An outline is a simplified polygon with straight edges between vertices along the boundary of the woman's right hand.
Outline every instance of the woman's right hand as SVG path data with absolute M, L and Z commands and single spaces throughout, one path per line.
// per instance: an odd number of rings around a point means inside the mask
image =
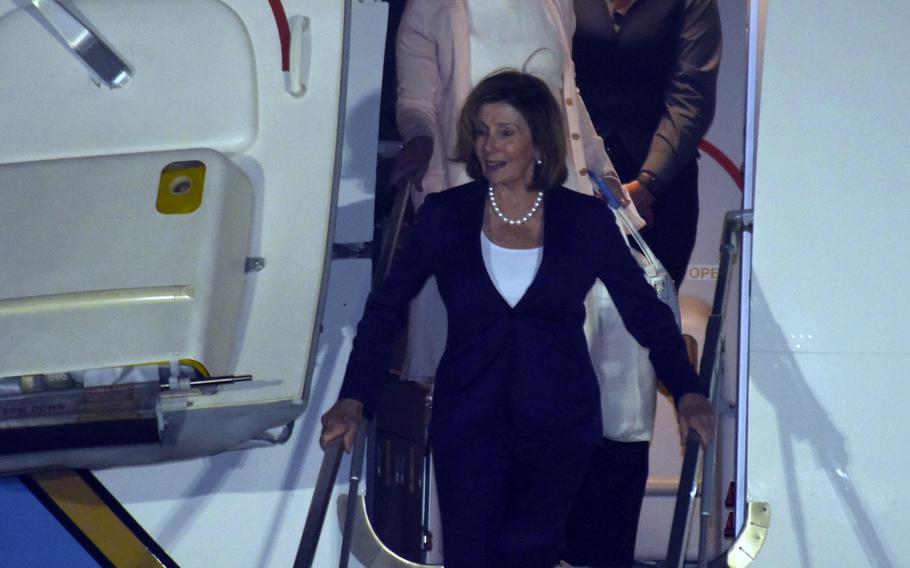
M 390 174 L 390 183 L 398 188 L 412 182 L 418 191 L 423 191 L 422 181 L 428 169 L 432 157 L 434 144 L 432 138 L 428 136 L 417 136 L 404 144 L 396 159 L 395 163 Z
M 344 447 L 346 452 L 350 453 L 359 426 L 362 419 L 363 403 L 354 399 L 339 399 L 321 418 L 323 427 L 320 437 L 320 444 L 323 449 L 332 441 L 340 437 L 343 438 Z

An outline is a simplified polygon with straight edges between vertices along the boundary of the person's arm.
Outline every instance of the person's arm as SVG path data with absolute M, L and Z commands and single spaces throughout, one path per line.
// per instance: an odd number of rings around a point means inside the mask
M 628 201 L 627 196 L 622 195 L 620 178 L 613 165 L 611 160 L 606 152 L 603 140 L 595 130 L 582 97 L 573 83 L 575 97 L 569 97 L 573 105 L 577 105 L 577 109 L 585 156 L 585 161 L 589 168 L 593 169 L 608 185 L 624 206 Z
M 438 240 L 436 233 L 444 223 L 441 209 L 434 195 L 429 197 L 419 211 L 415 225 L 405 245 L 397 256 L 386 280 L 369 295 L 362 318 L 358 325 L 338 401 L 322 417 L 323 429 L 319 440 L 323 447 L 335 438 L 344 437 L 346 451 L 350 449 L 357 427 L 363 415 L 371 416 L 377 400 L 382 379 L 388 375 L 392 359 L 394 343 L 398 333 L 406 324 L 408 305 L 432 273 L 435 245 Z
M 666 86 L 664 101 L 664 113 L 652 138 L 648 154 L 641 169 L 644 174 L 637 182 L 647 186 L 651 194 L 658 198 L 664 182 L 672 180 L 680 168 L 689 162 L 697 151 L 698 144 L 713 120 L 716 102 L 716 84 L 721 55 L 721 23 L 716 0 L 686 0 L 676 54 L 676 63 Z
M 661 301 L 645 278 L 642 270 L 631 254 L 623 236 L 616 226 L 612 212 L 604 205 L 596 214 L 598 257 L 600 261 L 597 275 L 606 286 L 628 331 L 641 345 L 649 350 L 649 358 L 659 379 L 670 392 L 676 403 L 681 432 L 684 440 L 689 428 L 696 429 L 705 445 L 710 443 L 714 430 L 713 410 L 705 395 L 705 390 L 699 383 L 698 377 L 688 358 L 688 352 L 675 318 L 669 307 Z
M 427 19 L 430 5 L 426 0 L 409 0 L 402 15 L 396 42 L 396 59 L 397 81 L 396 117 L 398 129 L 405 143 L 398 156 L 390 174 L 391 183 L 398 186 L 412 182 L 419 191 L 423 190 L 421 182 L 434 156 L 434 146 L 440 143 L 436 125 L 437 117 L 436 98 L 440 82 L 438 69 L 436 40 Z

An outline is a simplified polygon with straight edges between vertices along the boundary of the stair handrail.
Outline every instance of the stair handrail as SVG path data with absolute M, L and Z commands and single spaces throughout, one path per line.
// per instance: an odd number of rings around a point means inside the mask
M 300 542 L 293 566 L 295 568 L 312 568 L 319 540 L 343 453 L 343 440 L 339 438 L 328 443 L 324 450 L 324 455 L 317 478 Z
M 707 390 L 716 410 L 719 398 L 715 393 L 716 379 L 721 366 L 720 355 L 722 351 L 722 333 L 729 282 L 739 236 L 742 231 L 752 229 L 753 210 L 746 209 L 726 212 L 720 245 L 720 261 L 712 309 L 707 323 L 703 351 L 699 369 L 699 381 Z M 690 430 L 687 437 L 667 551 L 662 568 L 684 568 L 692 512 L 698 484 L 698 469 L 702 456 L 701 438 L 694 430 Z M 704 468 L 704 475 L 713 484 L 714 466 Z M 714 440 L 707 451 L 713 455 L 716 442 L 716 430 Z M 707 517 L 702 515 L 702 528 L 704 533 Z M 700 550 L 700 564 L 704 564 L 704 552 Z
M 328 509 L 329 502 L 337 477 L 343 455 L 343 444 L 340 438 L 327 444 L 318 476 L 294 565 L 294 568 L 310 568 L 315 558 L 316 549 Z M 401 238 L 402 228 L 408 206 L 412 185 L 397 187 L 392 209 L 382 229 L 381 242 L 374 267 L 372 284 L 374 288 L 384 280 L 390 270 Z M 359 427 L 352 453 L 352 463 L 350 481 L 351 488 L 348 498 L 349 506 L 345 516 L 342 540 L 341 568 L 347 567 L 348 553 L 351 547 L 351 524 L 353 520 L 352 512 L 356 494 L 360 485 L 365 442 L 368 423 L 364 419 Z

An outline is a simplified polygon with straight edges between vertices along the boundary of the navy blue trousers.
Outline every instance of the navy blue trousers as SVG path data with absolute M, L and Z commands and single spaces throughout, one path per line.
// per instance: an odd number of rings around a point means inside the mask
M 563 558 L 573 564 L 594 567 L 625 568 L 633 566 L 638 523 L 649 470 L 648 463 L 649 442 L 622 443 L 604 439 L 602 447 L 598 448 L 595 452 L 568 521 L 566 548 Z
M 443 555 L 446 568 L 551 568 L 558 563 L 569 512 L 589 463 L 594 448 L 588 447 L 535 444 L 491 445 L 455 443 L 441 444 L 437 442 L 433 448 L 443 533 Z

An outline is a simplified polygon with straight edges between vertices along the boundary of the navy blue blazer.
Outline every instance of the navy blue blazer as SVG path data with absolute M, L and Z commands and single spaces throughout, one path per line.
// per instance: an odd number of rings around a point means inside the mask
M 430 275 L 435 275 L 448 316 L 448 339 L 435 379 L 431 437 L 435 441 L 479 442 L 492 436 L 523 441 L 595 445 L 602 437 L 598 385 L 583 330 L 585 315 L 584 299 L 598 277 L 607 287 L 630 333 L 648 349 L 657 374 L 677 400 L 683 393 L 700 391 L 682 338 L 671 311 L 657 297 L 625 243 L 610 209 L 599 199 L 559 187 L 545 192 L 543 254 L 539 269 L 527 292 L 513 308 L 502 298 L 488 274 L 482 257 L 480 237 L 488 188 L 479 181 L 429 195 L 419 212 L 414 229 L 383 284 L 371 293 L 355 337 L 340 397 L 361 400 L 369 416 L 377 399 L 380 382 L 388 373 L 396 333 L 405 325 L 408 305 Z

